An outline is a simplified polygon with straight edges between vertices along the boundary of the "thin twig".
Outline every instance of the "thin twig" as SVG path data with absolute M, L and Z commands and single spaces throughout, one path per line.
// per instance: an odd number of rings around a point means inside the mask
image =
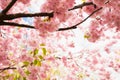
M 78 27 L 74 26 L 70 26 L 72 27 L 60 28 L 56 31 L 63 31 L 72 29 L 76 29 Z
M 83 8 L 85 6 L 93 5 L 95 9 L 97 6 L 92 2 L 84 2 L 84 3 L 77 5 L 70 9 L 67 10 L 70 11 L 76 9 Z
M 4 71 L 12 69 L 11 70 L 17 69 L 17 67 L 13 66 L 15 67 L 11 67 L 10 66 L 0 69 L 0 73 Z M 66 57 L 67 60 L 72 60 L 74 58 L 72 57 Z M 63 58 L 61 57 L 57 57 L 57 56 L 53 58 L 61 60 Z M 20 67 L 22 68 L 26 67 L 28 66 L 24 65 L 22 66 Z M 30 64 L 32 67 L 33 63 L 33 62 L 31 62 Z M 45 59 L 41 60 L 43 61 L 47 60 Z M 73 57 L 76 58 L 80 56 L 75 56 L 77 57 Z
M 0 69 L 0 73 L 6 70 L 8 70 L 12 69 L 13 70 L 18 68 L 16 67 L 9 67 L 11 66 Z M 27 67 L 25 66 L 27 65 L 23 65 L 23 66 L 20 67 L 22 68 Z
M 6 25 L 11 26 L 20 27 L 31 28 L 35 29 L 35 27 L 30 25 L 24 24 L 20 24 L 12 22 L 0 22 L 0 25 Z
M 70 30 L 71 29 L 76 29 L 78 25 L 82 24 L 84 22 L 90 17 L 97 12 L 103 8 L 101 7 L 99 8 L 94 11 L 88 16 L 86 18 L 80 22 L 70 27 L 64 28 L 59 28 L 58 31 Z
M 4 14 L 6 14 L 15 3 L 17 0 L 11 0 L 11 1 L 8 5 L 2 12 Z
M 5 67 L 7 68 L 0 69 L 0 73 L 6 70 L 12 69 L 16 69 L 16 67 Z

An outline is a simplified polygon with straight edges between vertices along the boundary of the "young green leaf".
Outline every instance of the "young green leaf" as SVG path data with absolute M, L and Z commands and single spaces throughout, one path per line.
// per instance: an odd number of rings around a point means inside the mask
M 40 46 L 45 46 L 45 44 L 43 43 L 41 43 Z
M 39 56 L 38 56 L 40 60 L 43 60 L 43 56 L 41 55 Z
M 29 72 L 31 71 L 25 70 L 25 71 L 26 75 L 32 74 Z
M 35 59 L 33 63 L 35 66 L 41 66 L 41 61 L 36 59 Z
M 38 53 L 40 51 L 36 48 L 34 51 L 34 55 L 35 57 Z
M 27 66 L 30 64 L 28 61 L 24 61 L 23 63 L 26 67 Z
M 16 73 L 14 77 L 14 80 L 18 80 L 20 78 L 20 74 L 18 73 Z
M 42 48 L 43 56 L 45 56 L 47 52 L 46 48 Z
M 23 80 L 27 80 L 26 77 L 23 77 Z

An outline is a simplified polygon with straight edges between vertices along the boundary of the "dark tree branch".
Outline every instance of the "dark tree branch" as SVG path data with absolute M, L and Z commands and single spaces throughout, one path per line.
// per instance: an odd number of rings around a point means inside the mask
M 25 24 L 21 24 L 12 22 L 5 22 L 5 20 L 10 20 L 18 18 L 27 17 L 37 17 L 44 16 L 53 17 L 53 12 L 49 13 L 33 13 L 35 14 L 31 13 L 26 13 L 28 14 L 22 13 L 10 14 L 6 14 L 6 11 L 7 13 L 9 9 L 14 5 L 17 0 L 12 0 L 8 6 L 1 12 L 3 13 L 0 13 L 0 25 L 5 25 L 14 26 L 21 27 L 32 28 L 36 28 L 33 26 Z M 78 25 L 82 23 L 88 19 L 88 18 L 101 9 L 102 9 L 102 7 L 94 11 L 87 17 L 82 21 L 73 26 L 65 28 L 60 28 L 56 31 L 61 31 L 73 29 L 76 29 Z M 86 2 L 84 3 L 83 3 L 74 7 L 70 9 L 69 10 L 69 11 L 72 10 L 84 7 L 85 6 L 93 5 L 96 9 L 96 5 L 92 2 Z
M 0 69 L 0 73 L 6 70 L 12 69 L 16 69 L 16 67 L 8 67 Z
M 0 22 L 0 25 L 6 25 L 11 26 L 20 27 L 33 28 L 34 30 L 35 27 L 30 25 L 24 24 L 20 24 L 12 22 Z
M 44 16 L 53 17 L 53 12 L 49 13 L 35 13 L 31 14 L 33 13 L 27 13 L 29 14 L 22 13 L 10 14 L 1 16 L 1 19 L 4 20 L 10 20 L 18 18 L 27 17 L 40 17 Z
M 16 67 L 9 67 L 11 66 L 0 69 L 0 73 L 6 70 L 8 70 L 12 69 L 13 70 L 18 68 Z M 23 65 L 23 66 L 20 67 L 22 68 L 27 67 L 25 66 L 27 65 Z
M 97 9 L 90 14 L 90 15 L 80 22 L 70 27 L 64 28 L 59 28 L 58 31 L 70 30 L 71 29 L 76 29 L 78 25 L 82 24 L 84 22 L 90 17 L 97 12 L 103 8 L 101 7 Z
M 67 10 L 70 11 L 76 9 L 83 8 L 85 6 L 93 5 L 95 9 L 97 6 L 92 2 L 85 2 L 83 3 L 78 5 L 73 7 L 73 8 Z
M 101 7 L 99 8 L 94 11 L 88 16 L 83 20 L 77 24 L 73 26 L 77 26 L 84 22 L 90 17 L 97 12 L 103 8 Z
M 11 1 L 8 5 L 2 12 L 4 14 L 6 14 L 15 3 L 17 0 L 11 0 Z
M 56 31 L 63 31 L 72 29 L 76 29 L 78 27 L 74 26 L 70 26 L 72 27 L 60 28 Z

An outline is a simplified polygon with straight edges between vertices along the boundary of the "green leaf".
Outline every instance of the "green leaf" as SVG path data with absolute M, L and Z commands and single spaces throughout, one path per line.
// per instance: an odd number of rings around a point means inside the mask
M 39 56 L 38 56 L 40 60 L 43 60 L 43 56 L 41 55 Z
M 23 77 L 23 80 L 27 80 L 26 77 Z
M 35 66 L 37 64 L 37 60 L 35 59 L 33 63 Z
M 39 50 L 36 48 L 34 51 L 34 56 L 38 54 Z
M 45 46 L 45 44 L 43 43 L 41 43 L 40 46 Z
M 16 73 L 14 77 L 14 80 L 18 80 L 20 78 L 20 74 L 18 73 Z
M 41 61 L 40 61 L 36 59 L 35 59 L 33 63 L 35 66 L 41 66 Z
M 30 71 L 26 70 L 25 72 L 27 76 L 28 75 L 31 74 Z
M 17 80 L 17 77 L 15 75 L 14 80 Z
M 41 66 L 41 61 L 38 61 L 37 66 Z
M 45 56 L 47 52 L 46 48 L 42 48 L 43 55 Z
M 26 67 L 27 66 L 30 64 L 28 61 L 24 61 L 23 63 Z

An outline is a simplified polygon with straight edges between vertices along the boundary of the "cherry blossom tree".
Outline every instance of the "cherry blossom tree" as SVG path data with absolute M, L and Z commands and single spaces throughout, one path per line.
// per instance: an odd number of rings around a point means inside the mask
M 120 0 L 43 0 L 43 1 L 39 0 L 0 0 L 0 11 L 1 9 L 0 16 L 0 80 L 120 80 L 120 50 L 119 46 L 120 42 L 119 43 L 120 35 L 119 37 L 120 31 L 120 15 L 119 17 L 120 9 Z M 37 6 L 33 9 L 32 6 Z M 35 8 L 38 8 L 36 13 Z M 44 4 L 38 4 L 44 2 Z

